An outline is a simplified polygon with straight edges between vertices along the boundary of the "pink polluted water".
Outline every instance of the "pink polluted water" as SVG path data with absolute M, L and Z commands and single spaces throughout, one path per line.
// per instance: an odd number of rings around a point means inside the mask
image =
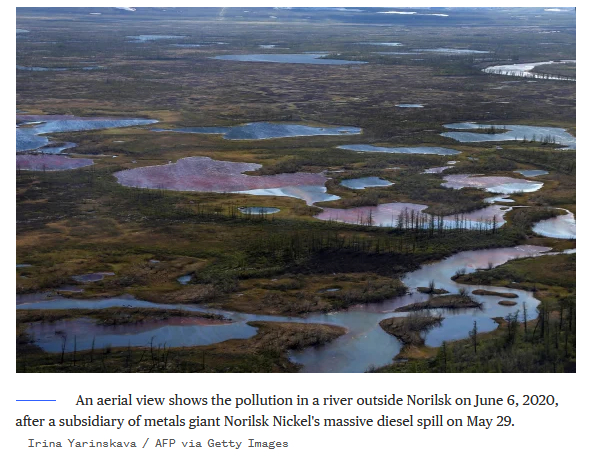
M 567 213 L 556 217 L 540 221 L 535 224 L 532 229 L 534 232 L 545 237 L 549 237 L 563 239 L 576 239 L 576 222 L 574 214 L 565 209 L 560 209 Z
M 73 158 L 48 154 L 38 154 L 36 155 L 26 154 L 16 156 L 16 169 L 19 170 L 42 171 L 59 171 L 75 169 L 86 167 L 91 165 L 95 162 L 91 159 L 77 158 Z
M 151 343 L 176 347 L 211 344 L 231 339 L 248 338 L 256 334 L 256 329 L 246 323 L 250 321 L 268 321 L 318 323 L 343 326 L 347 329 L 346 334 L 323 346 L 308 348 L 290 353 L 291 360 L 302 365 L 302 372 L 364 372 L 371 366 L 388 365 L 401 349 L 400 341 L 381 330 L 379 323 L 383 318 L 408 315 L 395 309 L 428 299 L 428 295 L 417 292 L 417 287 L 427 286 L 432 279 L 437 287 L 456 294 L 463 287 L 470 292 L 476 289 L 515 293 L 518 297 L 516 306 L 508 307 L 497 305 L 500 297 L 471 295 L 483 305 L 481 309 L 455 310 L 438 310 L 445 318 L 440 326 L 426 333 L 425 340 L 428 346 L 438 346 L 444 341 L 466 338 L 476 319 L 480 332 L 491 331 L 497 327 L 491 317 L 501 317 L 518 312 L 522 315 L 523 303 L 527 306 L 529 318 L 534 317 L 539 302 L 531 292 L 487 286 L 465 286 L 450 280 L 457 270 L 464 270 L 468 273 L 481 269 L 502 264 L 513 258 L 539 256 L 551 249 L 546 247 L 523 245 L 518 247 L 461 252 L 441 261 L 423 266 L 417 270 L 406 274 L 403 280 L 409 290 L 408 294 L 378 303 L 360 304 L 344 311 L 308 315 L 304 317 L 288 317 L 248 314 L 222 310 L 198 305 L 162 305 L 127 297 L 77 300 L 48 295 L 22 298 L 16 309 L 96 309 L 112 307 L 178 308 L 224 315 L 229 321 L 176 320 L 168 321 L 147 322 L 137 325 L 99 326 L 87 318 L 51 323 L 32 323 L 27 330 L 37 345 L 46 351 L 59 352 L 63 344 L 67 350 L 73 350 L 75 341 L 78 350 L 91 349 L 93 341 L 96 348 L 124 346 L 147 346 Z
M 118 172 L 114 174 L 120 184 L 130 187 L 184 191 L 228 193 L 238 193 L 256 195 L 290 196 L 305 200 L 309 204 L 319 201 L 333 200 L 340 198 L 326 193 L 325 183 L 328 177 L 321 173 L 284 173 L 273 175 L 248 175 L 243 173 L 257 171 L 262 165 L 253 163 L 235 162 L 213 160 L 208 157 L 187 157 L 170 164 L 136 168 Z
M 474 230 L 479 229 L 490 229 L 494 226 L 499 227 L 505 223 L 504 215 L 513 208 L 496 205 L 491 205 L 481 209 L 466 213 L 445 216 L 441 218 L 426 213 L 427 205 L 399 202 L 360 207 L 346 209 L 330 208 L 323 208 L 322 212 L 314 217 L 324 221 L 331 221 L 368 226 L 409 228 L 415 226 L 410 222 L 417 222 L 419 227 L 426 228 L 432 225 L 436 228 L 443 227 L 444 229 L 465 228 Z

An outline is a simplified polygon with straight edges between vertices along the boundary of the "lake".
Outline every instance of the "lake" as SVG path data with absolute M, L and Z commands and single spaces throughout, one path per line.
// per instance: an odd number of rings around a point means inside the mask
M 481 70 L 486 73 L 487 73 L 517 77 L 551 80 L 564 80 L 575 81 L 575 78 L 571 77 L 564 77 L 555 75 L 551 75 L 547 72 L 543 73 L 536 73 L 531 71 L 538 66 L 565 63 L 575 63 L 575 60 L 564 60 L 562 61 L 551 61 L 502 65 L 490 66 Z
M 25 122 L 42 122 L 29 126 L 16 128 L 16 151 L 18 152 L 37 149 L 50 144 L 49 138 L 42 135 L 55 133 L 100 130 L 111 128 L 116 128 L 145 125 L 157 123 L 157 120 L 143 119 L 120 119 L 100 117 L 86 117 L 86 118 L 64 115 L 27 115 L 17 114 L 16 119 Z
M 446 229 L 462 228 L 473 229 L 491 229 L 495 222 L 496 228 L 505 224 L 504 215 L 513 208 L 496 205 L 487 206 L 481 209 L 457 215 L 445 216 L 440 224 L 438 217 L 434 217 L 424 211 L 429 206 L 413 203 L 395 202 L 369 206 L 357 207 L 345 209 L 333 208 L 325 208 L 314 218 L 326 221 L 332 221 L 358 225 L 385 227 L 399 227 L 406 228 L 411 227 L 410 220 L 412 215 L 414 220 L 422 219 L 420 227 L 427 228 L 432 224 L 436 229 L 440 225 Z
M 545 141 L 552 142 L 566 146 L 567 149 L 576 149 L 576 138 L 569 134 L 565 129 L 550 127 L 519 125 L 496 125 L 472 123 L 473 122 L 463 122 L 459 123 L 445 124 L 444 127 L 448 129 L 459 130 L 467 130 L 441 133 L 442 136 L 448 137 L 461 142 L 488 142 L 526 140 L 530 141 L 535 140 L 539 142 Z M 481 130 L 482 129 L 496 129 L 502 131 L 506 128 L 507 132 L 493 133 L 489 133 L 469 132 L 468 130 Z
M 469 174 L 446 175 L 441 186 L 456 189 L 460 189 L 468 187 L 483 189 L 489 192 L 501 194 L 508 194 L 518 192 L 533 192 L 543 188 L 543 183 L 530 181 L 529 180 L 498 176 L 469 175 Z
M 361 133 L 361 128 L 348 126 L 330 127 L 319 127 L 297 124 L 289 124 L 265 122 L 256 122 L 232 127 L 192 127 L 168 129 L 155 129 L 151 131 L 160 132 L 172 132 L 202 134 L 223 134 L 223 139 L 234 140 L 258 140 L 291 137 L 320 136 L 338 136 L 357 135 Z
M 350 145 L 346 145 L 338 146 L 339 149 L 354 150 L 352 151 L 363 152 L 388 153 L 411 154 L 422 154 L 445 155 L 455 155 L 461 153 L 457 150 L 439 147 L 430 147 L 426 146 L 418 147 L 383 147 L 365 144 L 352 144 Z
M 264 175 L 256 176 L 242 174 L 249 171 L 254 171 L 260 168 L 260 164 L 251 163 L 220 161 L 214 160 L 208 157 L 188 157 L 169 164 L 137 168 L 120 171 L 114 174 L 120 184 L 131 187 L 185 191 L 228 193 L 238 193 L 254 195 L 267 195 L 296 197 L 305 200 L 309 205 L 314 201 L 333 200 L 340 198 L 326 193 L 325 183 L 328 177 L 321 173 L 285 173 L 273 175 Z
M 299 54 L 254 54 L 232 55 L 225 55 L 215 56 L 213 59 L 229 61 L 252 62 L 282 63 L 295 64 L 333 65 L 356 65 L 367 64 L 363 61 L 354 61 L 335 59 L 321 59 L 328 54 L 304 53 Z

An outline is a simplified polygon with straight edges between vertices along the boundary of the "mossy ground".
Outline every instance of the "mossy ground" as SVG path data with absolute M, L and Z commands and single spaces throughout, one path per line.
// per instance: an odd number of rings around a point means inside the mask
M 308 20 L 296 10 L 278 31 L 268 15 L 251 20 L 235 17 L 232 11 L 221 22 L 214 8 L 197 17 L 186 11 L 181 22 L 172 12 L 157 12 L 162 22 L 157 33 L 189 36 L 179 42 L 227 43 L 189 49 L 171 46 L 170 42 L 129 43 L 125 36 L 149 33 L 155 26 L 147 13 L 79 17 L 76 10 L 21 9 L 18 13 L 18 26 L 32 31 L 17 40 L 17 65 L 38 65 L 40 55 L 46 65 L 80 68 L 89 57 L 104 68 L 93 71 L 43 72 L 17 71 L 17 108 L 35 114 L 155 118 L 159 127 L 232 125 L 257 121 L 360 126 L 361 136 L 291 138 L 255 141 L 229 141 L 217 135 L 153 132 L 149 126 L 50 135 L 51 140 L 76 142 L 75 155 L 94 159 L 95 166 L 64 172 L 17 172 L 17 263 L 32 264 L 16 271 L 17 294 L 47 291 L 72 284 L 71 276 L 98 271 L 115 271 L 114 277 L 81 286 L 85 291 L 67 296 L 88 298 L 127 294 L 155 302 L 204 303 L 245 312 L 298 315 L 310 312 L 343 309 L 355 303 L 380 300 L 404 292 L 398 277 L 426 262 L 440 259 L 459 251 L 529 243 L 561 249 L 574 248 L 575 242 L 534 236 L 530 224 L 557 213 L 545 207 L 563 207 L 576 213 L 575 152 L 555 150 L 554 146 L 528 142 L 512 142 L 465 144 L 440 136 L 443 124 L 471 120 L 501 125 L 520 124 L 562 127 L 575 134 L 575 84 L 557 81 L 506 83 L 514 78 L 483 74 L 480 68 L 516 58 L 529 62 L 546 59 L 533 28 L 518 29 L 518 41 L 513 32 L 520 25 L 500 11 L 489 11 L 484 21 L 463 10 L 444 27 L 407 28 L 391 19 L 397 39 L 410 48 L 429 48 L 433 34 L 453 48 L 494 48 L 491 56 L 422 56 L 418 62 L 411 56 L 378 55 L 374 46 L 350 44 L 389 40 L 390 31 L 369 24 L 340 22 L 342 18 L 330 17 L 330 28 Z M 512 195 L 518 208 L 506 214 L 507 224 L 497 233 L 446 232 L 442 235 L 320 222 L 313 217 L 320 209 L 293 198 L 128 189 L 118 185 L 112 173 L 123 169 L 164 164 L 189 156 L 207 156 L 219 160 L 261 163 L 262 168 L 252 174 L 345 170 L 341 173 L 328 173 L 327 190 L 343 198 L 317 206 L 351 207 L 399 201 L 426 204 L 429 212 L 447 214 L 465 212 L 484 207 L 483 199 L 493 194 L 474 189 L 452 190 L 441 186 L 442 175 L 421 175 L 425 168 L 445 165 L 450 160 L 460 161 L 447 173 L 492 174 L 522 177 L 512 171 L 521 168 L 547 169 L 551 174 L 539 178 L 545 187 L 533 193 Z M 209 59 L 215 55 L 259 51 L 259 43 L 288 44 L 291 53 L 327 49 L 370 64 L 355 66 L 296 66 L 277 64 L 229 62 Z M 358 153 L 335 148 L 352 142 L 394 146 L 442 146 L 462 151 L 456 156 Z M 562 27 L 562 33 L 553 35 L 552 59 L 575 58 L 575 26 L 560 17 L 544 27 Z M 375 175 L 396 183 L 385 189 L 357 191 L 339 186 L 340 179 Z M 282 210 L 263 219 L 239 215 L 235 210 L 241 206 L 271 206 Z M 242 369 L 294 369 L 283 360 L 246 361 Z M 126 368 L 132 361 L 124 350 L 113 364 Z M 240 369 L 240 358 L 226 356 L 227 369 Z M 402 102 L 421 102 L 424 109 L 397 109 Z M 192 274 L 190 285 L 180 285 L 175 278 Z M 542 269 L 538 279 L 518 283 L 544 285 Z M 474 26 L 457 28 L 455 22 L 471 21 Z M 222 355 L 222 345 L 208 349 Z M 56 40 L 59 46 L 37 42 Z M 46 15 L 53 14 L 50 28 Z

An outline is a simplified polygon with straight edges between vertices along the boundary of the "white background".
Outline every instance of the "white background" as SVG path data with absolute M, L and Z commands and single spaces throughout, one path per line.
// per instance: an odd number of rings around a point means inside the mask
M 4 459 L 124 459 L 128 457 L 190 459 L 270 458 L 299 459 L 304 455 L 310 459 L 376 457 L 391 459 L 501 459 L 570 460 L 587 459 L 588 407 L 587 340 L 578 334 L 578 373 L 570 375 L 381 375 L 375 374 L 261 375 L 48 375 L 15 373 L 14 319 L 5 314 L 3 348 L 5 352 L 0 420 L 2 425 L 1 447 Z M 416 418 L 442 414 L 445 418 L 475 416 L 495 419 L 491 429 L 473 427 L 453 428 L 329 428 L 321 427 L 273 428 L 128 428 L 61 429 L 57 428 L 15 428 L 15 420 L 27 414 L 39 418 L 85 417 L 98 414 L 108 417 L 131 418 L 140 414 L 146 417 L 196 417 L 266 415 L 289 415 L 325 417 L 373 417 L 376 421 L 382 414 L 398 418 L 413 414 Z M 245 407 L 240 409 L 209 406 L 203 407 L 75 407 L 78 394 L 96 398 L 130 393 L 135 396 L 171 397 L 177 394 L 188 397 L 210 397 L 215 394 L 230 397 L 260 395 L 319 397 L 370 397 L 394 393 L 405 398 L 407 394 L 427 395 L 447 393 L 453 397 L 495 396 L 505 398 L 512 394 L 522 403 L 522 394 L 553 394 L 560 407 L 491 407 L 485 408 L 455 407 Z M 15 301 L 13 272 L 15 250 L 14 203 L 15 178 L 11 144 L 13 140 L 15 33 L 15 6 L 49 6 L 38 1 L 2 6 L 4 56 L 2 125 L 7 141 L 2 168 L 3 208 L 4 212 L 2 285 L 6 312 L 12 312 Z M 582 109 L 577 136 L 580 153 L 578 171 L 587 172 L 586 106 L 586 7 L 577 9 L 582 57 L 578 57 L 579 105 Z M 134 441 L 141 446 L 149 436 L 147 449 L 35 449 L 27 448 L 28 439 L 58 441 L 68 448 L 67 439 Z M 585 235 L 588 191 L 582 181 L 578 194 L 577 232 L 581 237 L 578 271 L 583 288 L 587 267 Z M 208 439 L 242 441 L 242 449 L 221 448 L 181 449 L 181 441 L 201 441 L 205 446 Z M 245 448 L 248 438 L 289 442 L 289 448 L 272 450 Z M 297 2 L 297 6 L 386 6 L 379 2 Z M 404 4 L 397 2 L 397 6 L 483 6 L 464 2 Z M 556 6 L 552 4 L 523 2 L 497 2 L 485 6 Z M 175 438 L 176 448 L 152 448 L 157 438 Z M 585 302 L 578 302 L 579 325 L 582 330 L 588 322 Z M 514 427 L 495 427 L 497 415 L 511 415 Z M 240 2 L 242 6 L 295 6 L 284 2 Z M 201 2 L 176 2 L 174 6 L 220 6 Z M 16 402 L 15 399 L 54 399 L 58 402 Z M 59 2 L 50 6 L 82 6 L 76 2 Z M 172 6 L 148 2 L 142 6 Z M 228 6 L 237 6 L 237 2 L 223 2 Z

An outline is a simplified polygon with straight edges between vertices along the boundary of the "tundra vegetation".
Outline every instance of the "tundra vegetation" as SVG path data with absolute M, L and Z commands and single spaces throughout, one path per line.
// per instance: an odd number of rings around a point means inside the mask
M 403 274 L 458 252 L 529 244 L 550 247 L 556 252 L 575 248 L 575 241 L 537 236 L 531 229 L 535 223 L 576 209 L 576 153 L 543 138 L 465 144 L 443 136 L 444 124 L 470 121 L 486 125 L 485 134 L 504 133 L 504 126 L 517 124 L 563 128 L 575 137 L 576 98 L 574 81 L 529 79 L 483 73 L 491 65 L 575 59 L 575 14 L 535 15 L 536 10 L 452 8 L 448 17 L 378 14 L 381 8 L 352 11 L 253 8 L 247 13 L 229 8 L 137 8 L 135 12 L 111 8 L 17 8 L 17 27 L 29 31 L 17 35 L 16 120 L 23 113 L 159 120 L 157 125 L 49 134 L 51 147 L 76 143 L 53 168 L 26 169 L 33 152 L 23 152 L 16 168 L 16 212 L 17 295 L 58 294 L 69 301 L 126 295 L 160 304 L 198 304 L 228 311 L 226 316 L 175 309 L 17 309 L 17 372 L 292 372 L 301 368 L 288 360 L 288 350 L 320 346 L 346 333 L 341 327 L 307 323 L 251 322 L 258 332 L 250 339 L 234 339 L 206 346 L 174 348 L 156 342 L 146 347 L 108 348 L 50 353 L 40 349 L 26 332 L 29 324 L 86 318 L 102 326 L 167 321 L 173 317 L 212 322 L 228 322 L 233 312 L 304 317 L 310 313 L 343 311 L 361 303 L 378 302 L 408 293 Z M 541 303 L 538 309 L 528 309 L 526 322 L 512 314 L 498 320 L 497 331 L 463 335 L 467 339 L 429 349 L 422 338 L 443 319 L 422 309 L 445 308 L 444 317 L 453 316 L 452 310 L 479 308 L 466 289 L 450 294 L 437 287 L 437 280 L 418 290 L 431 299 L 401 308 L 409 314 L 381 324 L 404 344 L 401 359 L 379 370 L 460 372 L 483 371 L 575 371 L 575 254 L 561 254 L 513 261 L 498 267 L 455 274 L 455 282 L 532 290 Z M 326 191 L 339 199 L 311 204 L 293 197 L 171 190 L 157 184 L 150 189 L 120 185 L 115 174 L 135 168 L 173 164 L 186 157 L 207 157 L 217 161 L 255 163 L 262 166 L 244 175 L 261 176 L 288 173 L 324 173 Z M 500 176 L 522 180 L 517 169 L 543 169 L 549 173 L 533 179 L 544 184 L 538 191 L 511 193 L 504 225 L 450 228 L 436 225 L 438 217 L 467 213 L 489 206 L 483 200 L 498 195 L 476 188 L 451 189 L 442 185 L 444 174 Z M 291 123 L 320 127 L 360 127 L 361 133 L 249 140 L 224 139 L 222 135 L 152 130 L 194 127 L 230 127 L 253 122 Z M 391 227 L 374 226 L 370 219 L 358 225 L 314 219 L 323 207 L 347 209 L 397 202 L 421 204 L 432 218 L 407 218 Z M 326 65 L 228 61 L 213 58 L 225 54 L 302 53 L 326 50 L 326 59 L 361 61 L 366 64 Z M 461 152 L 452 156 L 359 152 L 337 148 L 349 144 L 444 147 Z M 342 180 L 374 176 L 393 183 L 386 187 L 352 189 L 340 185 Z M 534 70 L 575 77 L 575 65 L 563 62 Z M 445 48 L 481 50 L 489 53 L 445 53 L 430 51 L 433 37 Z M 77 282 L 73 277 L 98 271 L 116 274 L 90 283 Z M 458 162 L 442 174 L 422 174 L 425 169 L 446 166 L 449 160 Z M 279 208 L 279 213 L 241 213 L 247 207 Z M 136 41 L 128 37 L 153 34 L 170 37 Z M 401 42 L 395 49 L 370 43 Z M 269 42 L 289 51 L 259 48 Z M 190 274 L 188 284 L 181 285 L 176 278 Z M 424 107 L 396 107 L 405 103 L 419 103 Z M 518 14 L 530 15 L 525 28 Z

